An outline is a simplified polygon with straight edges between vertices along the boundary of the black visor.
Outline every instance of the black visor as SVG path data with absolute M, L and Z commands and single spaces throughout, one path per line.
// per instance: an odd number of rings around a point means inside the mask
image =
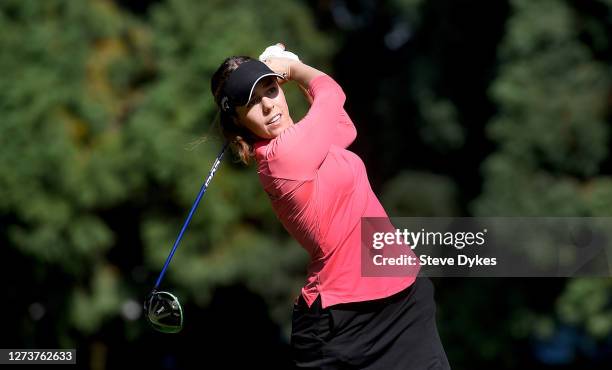
M 283 76 L 274 72 L 263 62 L 256 60 L 250 60 L 239 65 L 237 69 L 233 71 L 225 83 L 222 90 L 219 105 L 223 111 L 228 112 L 239 106 L 243 106 L 247 104 L 251 98 L 253 92 L 257 83 L 263 78 L 269 76 L 275 76 L 283 78 Z

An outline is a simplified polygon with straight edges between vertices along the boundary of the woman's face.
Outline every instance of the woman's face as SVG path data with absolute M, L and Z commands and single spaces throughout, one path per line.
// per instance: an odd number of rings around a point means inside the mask
M 239 122 L 260 138 L 271 139 L 279 135 L 282 131 L 294 124 L 289 114 L 288 109 L 283 90 L 278 84 L 276 76 L 268 76 L 259 81 L 254 90 L 250 101 L 244 106 L 235 107 Z

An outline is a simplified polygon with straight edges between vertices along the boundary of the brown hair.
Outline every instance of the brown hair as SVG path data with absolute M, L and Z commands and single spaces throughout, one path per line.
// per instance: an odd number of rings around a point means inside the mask
M 237 124 L 234 118 L 237 118 L 237 114 L 233 109 L 228 113 L 219 108 L 219 121 L 222 133 L 226 140 L 230 142 L 230 146 L 241 162 L 248 165 L 254 156 L 253 145 L 258 139 L 251 131 L 241 125 Z M 224 60 L 217 70 L 213 75 L 211 79 L 211 90 L 218 107 L 221 107 L 219 102 L 221 90 L 224 84 L 232 72 L 237 69 L 239 65 L 252 59 L 247 56 L 233 56 Z

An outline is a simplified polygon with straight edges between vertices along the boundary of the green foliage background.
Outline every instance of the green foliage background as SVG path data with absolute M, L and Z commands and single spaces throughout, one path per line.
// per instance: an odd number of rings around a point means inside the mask
M 611 1 L 515 0 L 506 2 L 405 0 L 345 2 L 289 1 L 215 1 L 175 0 L 135 2 L 102 0 L 3 0 L 0 6 L 0 232 L 8 322 L 2 335 L 2 348 L 78 348 L 81 368 L 112 368 L 128 350 L 143 357 L 133 364 L 162 368 L 190 368 L 195 355 L 172 347 L 195 342 L 212 344 L 210 356 L 225 354 L 225 344 L 253 347 L 228 361 L 237 366 L 248 362 L 277 368 L 287 365 L 291 306 L 303 282 L 307 256 L 278 223 L 252 167 L 246 168 L 227 157 L 208 190 L 171 265 L 163 284 L 177 293 L 188 310 L 191 328 L 172 341 L 152 333 L 140 315 L 140 305 L 164 262 L 185 217 L 221 145 L 214 122 L 216 110 L 209 88 L 210 76 L 227 55 L 258 55 L 267 46 L 281 40 L 306 62 L 333 75 L 347 91 L 347 108 L 358 128 L 359 136 L 352 148 L 365 160 L 373 187 L 391 216 L 610 216 L 612 205 L 610 126 L 612 5 Z M 436 279 L 439 329 L 453 368 L 512 368 L 538 365 L 537 347 L 568 327 L 602 353 L 612 350 L 612 279 Z M 286 87 L 294 121 L 305 114 L 307 106 L 295 86 Z M 566 366 L 601 366 L 598 357 L 576 349 Z

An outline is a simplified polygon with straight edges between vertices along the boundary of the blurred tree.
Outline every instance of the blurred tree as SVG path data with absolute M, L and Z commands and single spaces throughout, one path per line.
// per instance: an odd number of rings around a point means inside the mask
M 17 249 L 8 271 L 21 273 L 24 279 L 11 288 L 15 313 L 11 326 L 14 333 L 25 333 L 21 339 L 34 348 L 44 342 L 68 347 L 72 342 L 66 334 L 69 327 L 94 330 L 104 319 L 118 312 L 120 303 L 127 296 L 119 290 L 119 271 L 107 268 L 106 256 L 116 243 L 117 236 L 105 221 L 99 210 L 125 200 L 143 177 L 130 175 L 132 170 L 117 146 L 118 128 L 115 121 L 134 91 L 117 89 L 112 84 L 135 75 L 134 71 L 143 60 L 137 51 L 130 50 L 127 45 L 137 35 L 138 27 L 107 2 L 70 2 L 53 0 L 48 2 L 26 1 L 4 1 L 0 6 L 0 46 L 4 51 L 0 57 L 0 67 L 4 72 L 0 81 L 0 111 L 3 118 L 0 127 L 0 216 L 2 220 L 2 244 L 8 249 Z M 29 337 L 26 328 L 32 325 L 25 309 L 35 302 L 46 309 L 42 320 L 49 321 L 60 338 L 44 339 L 42 333 Z M 107 78 L 106 69 L 113 61 L 121 61 L 126 65 L 114 82 Z M 79 302 L 104 300 L 104 304 L 87 306 L 86 311 L 67 304 L 72 298 Z M 86 315 L 66 315 L 74 310 Z
M 606 13 L 612 12 L 612 4 L 594 1 L 583 2 L 607 12 L 591 14 L 583 12 L 577 4 L 559 0 L 532 1 L 524 0 L 512 0 L 513 15 L 508 21 L 506 34 L 499 50 L 500 73 L 489 91 L 498 106 L 498 111 L 487 128 L 490 138 L 498 143 L 498 150 L 485 161 L 482 169 L 485 178 L 483 194 L 473 203 L 473 213 L 484 216 L 610 216 L 611 182 L 610 174 L 600 170 L 610 158 L 609 150 L 610 142 L 609 127 L 610 109 L 609 98 L 611 89 L 610 54 L 604 52 L 612 49 L 610 33 L 606 33 Z M 523 325 L 532 329 L 521 331 L 523 337 L 535 335 L 549 340 L 564 325 L 580 326 L 594 338 L 609 337 L 612 332 L 611 290 L 612 280 L 608 279 L 570 279 L 556 302 L 557 316 L 534 312 L 522 315 Z
M 400 217 L 449 217 L 461 215 L 459 209 L 457 202 L 457 191 L 455 183 L 445 176 L 436 175 L 429 173 L 424 173 L 413 171 L 404 171 L 386 183 L 382 189 L 381 202 L 386 205 L 386 212 L 391 217 L 395 216 Z

